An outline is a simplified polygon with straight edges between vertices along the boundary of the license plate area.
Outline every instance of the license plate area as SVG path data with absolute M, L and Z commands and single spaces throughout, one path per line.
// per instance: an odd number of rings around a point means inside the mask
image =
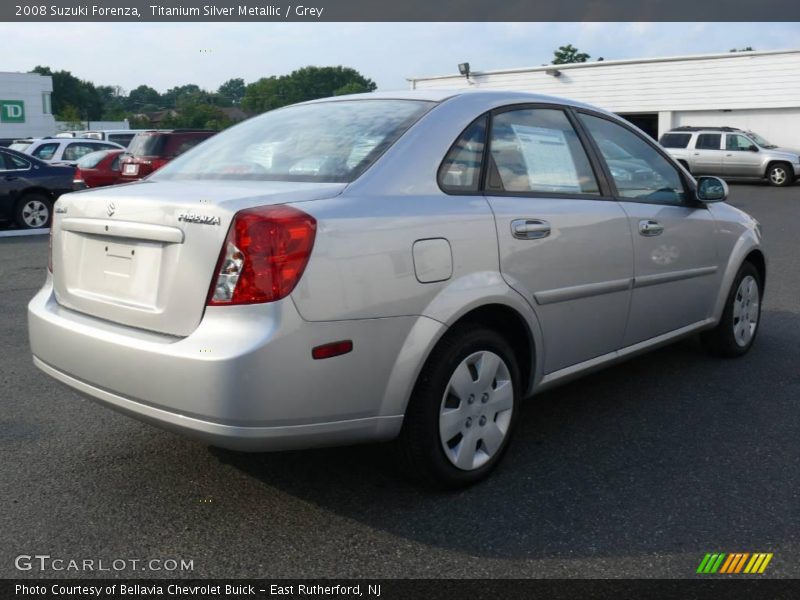
M 82 234 L 70 234 L 80 238 L 80 266 L 77 270 L 78 276 L 74 282 L 67 282 L 67 286 L 71 294 L 105 302 L 150 310 L 158 310 L 158 296 L 164 243 L 160 242 L 139 240 L 131 240 Z

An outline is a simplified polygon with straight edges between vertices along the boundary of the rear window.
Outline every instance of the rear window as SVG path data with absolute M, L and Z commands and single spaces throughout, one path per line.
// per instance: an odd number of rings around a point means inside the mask
M 137 134 L 131 141 L 128 149 L 128 153 L 134 156 L 161 156 L 163 151 L 165 136 L 162 134 Z
M 226 130 L 157 171 L 151 178 L 157 180 L 188 179 L 240 179 L 319 182 L 351 182 L 360 175 L 415 122 L 432 107 L 435 103 L 415 100 L 344 100 L 293 106 L 275 110 Z
M 99 162 L 103 160 L 107 155 L 108 151 L 96 151 L 85 155 L 78 161 L 77 165 L 79 168 L 83 168 L 87 169 L 96 167 Z
M 687 148 L 688 145 L 691 138 L 691 134 L 685 133 L 666 133 L 661 138 L 659 142 L 664 148 Z
M 107 136 L 107 140 L 118 144 L 124 147 L 127 147 L 135 135 L 136 134 L 130 133 L 132 134 L 110 134 Z

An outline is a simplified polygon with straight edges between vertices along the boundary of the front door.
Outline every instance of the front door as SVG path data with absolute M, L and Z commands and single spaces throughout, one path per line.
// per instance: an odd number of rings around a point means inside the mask
M 764 175 L 761 163 L 761 156 L 758 148 L 751 139 L 741 134 L 726 134 L 726 149 L 723 156 L 723 174 L 732 178 L 739 177 L 761 177 Z
M 629 346 L 702 321 L 710 317 L 722 274 L 716 249 L 716 223 L 706 207 L 691 200 L 677 168 L 653 145 L 631 130 L 603 117 L 582 113 L 580 118 L 597 145 L 607 164 L 621 205 L 628 216 L 633 234 L 634 264 L 634 281 L 630 313 L 623 346 Z M 608 148 L 619 147 L 631 157 L 625 161 L 609 154 Z
M 626 214 L 617 202 L 603 194 L 586 152 L 567 114 L 559 108 L 525 106 L 495 113 L 492 120 L 488 171 L 485 192 L 495 216 L 499 242 L 501 270 L 506 281 L 532 304 L 543 331 L 544 348 L 540 350 L 546 374 L 613 351 L 621 347 L 629 305 L 633 270 L 630 226 Z

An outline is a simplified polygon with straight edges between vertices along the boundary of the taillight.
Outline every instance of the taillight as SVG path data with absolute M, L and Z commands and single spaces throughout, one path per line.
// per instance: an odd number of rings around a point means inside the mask
M 80 168 L 76 168 L 75 172 L 73 176 L 73 184 L 83 184 L 84 182 L 83 176 Z
M 208 300 L 210 306 L 272 302 L 285 297 L 293 290 L 302 275 L 310 256 L 314 243 L 316 231 L 316 220 L 302 211 L 286 205 L 279 205 L 242 210 L 236 213 L 222 248 Z

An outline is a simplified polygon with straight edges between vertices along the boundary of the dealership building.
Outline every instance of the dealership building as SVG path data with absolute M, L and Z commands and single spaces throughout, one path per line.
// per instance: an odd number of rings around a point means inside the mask
M 773 143 L 794 148 L 800 147 L 800 50 L 785 51 L 758 51 L 628 60 L 615 60 L 488 71 L 477 71 L 460 74 L 408 79 L 412 89 L 498 89 L 532 92 L 569 98 L 598 106 L 623 116 L 655 138 L 674 127 L 689 125 L 736 127 L 755 131 Z
M 52 134 L 57 130 L 51 107 L 52 77 L 31 73 L 0 72 L 0 139 L 44 136 Z

